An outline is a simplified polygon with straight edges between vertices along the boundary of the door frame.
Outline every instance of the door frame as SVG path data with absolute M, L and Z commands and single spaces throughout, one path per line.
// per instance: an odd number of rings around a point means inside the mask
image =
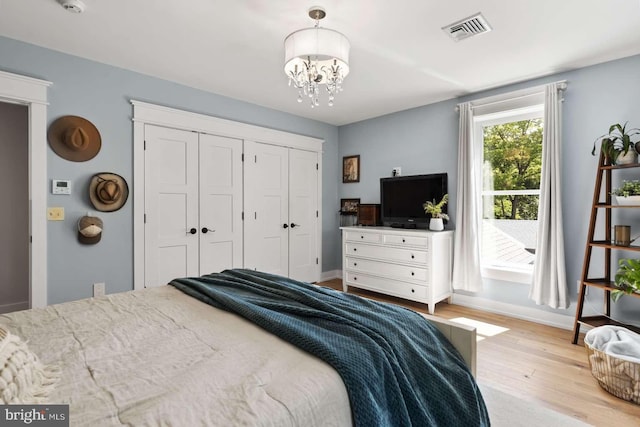
M 46 307 L 48 301 L 47 288 L 47 227 L 46 212 L 48 183 L 47 179 L 47 139 L 46 135 L 47 121 L 47 89 L 52 83 L 48 81 L 33 78 L 11 73 L 0 71 L 0 101 L 28 106 L 28 134 L 29 153 L 28 168 L 29 184 L 28 182 L 30 204 L 29 211 L 31 246 L 30 244 L 29 299 L 30 308 Z
M 202 133 L 229 137 L 241 140 L 249 140 L 262 143 L 300 149 L 322 153 L 323 139 L 316 138 L 244 123 L 158 105 L 131 99 L 130 101 L 133 107 L 133 189 L 132 193 L 133 201 L 134 286 L 135 290 L 144 288 L 144 262 L 145 258 L 144 249 L 145 244 L 144 225 L 145 176 L 144 165 L 144 125 L 149 124 Z M 321 263 L 322 210 L 319 209 L 318 228 L 318 242 L 319 266 Z M 319 155 L 318 206 L 321 207 L 322 189 L 322 156 Z

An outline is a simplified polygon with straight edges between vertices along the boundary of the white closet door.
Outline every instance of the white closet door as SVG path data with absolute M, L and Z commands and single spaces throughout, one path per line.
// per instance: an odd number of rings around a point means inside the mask
M 288 277 L 288 148 L 245 141 L 244 183 L 245 230 L 244 260 L 245 268 L 254 269 Z
M 200 221 L 199 225 L 200 247 L 200 275 L 221 271 L 228 268 L 239 268 L 243 266 L 242 253 L 243 234 L 242 217 L 242 140 L 205 134 L 200 134 L 199 170 L 200 180 Z
M 308 282 L 318 281 L 319 276 L 317 231 L 318 211 L 318 153 L 294 149 L 289 149 L 289 156 L 289 277 L 298 280 Z
M 145 125 L 145 213 L 146 217 L 145 230 L 145 287 L 165 285 L 174 278 L 198 275 L 198 240 L 199 236 L 198 223 L 198 133 L 189 132 L 149 125 Z

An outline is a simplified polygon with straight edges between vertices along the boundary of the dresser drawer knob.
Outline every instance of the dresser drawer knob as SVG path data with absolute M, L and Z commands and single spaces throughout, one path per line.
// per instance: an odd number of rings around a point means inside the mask
M 416 274 L 413 272 L 411 272 L 411 276 L 414 276 Z
M 411 257 L 411 259 L 415 259 L 415 255 L 412 254 Z
M 402 242 L 405 243 L 406 242 L 405 239 L 402 239 Z
M 364 237 L 365 236 L 361 235 L 361 239 L 364 239 Z
M 415 293 L 415 291 L 412 287 L 411 292 L 414 293 Z
M 354 277 L 353 280 L 356 281 L 357 281 L 357 277 Z
M 354 267 L 357 266 L 357 262 L 354 262 L 353 266 L 354 264 Z
M 353 248 L 354 253 L 356 250 L 357 252 L 357 248 Z

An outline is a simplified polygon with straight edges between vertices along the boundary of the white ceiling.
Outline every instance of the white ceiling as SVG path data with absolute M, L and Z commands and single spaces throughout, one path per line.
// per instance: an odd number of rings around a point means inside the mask
M 196 88 L 336 125 L 341 125 L 482 90 L 640 53 L 640 0 L 267 0 L 83 0 L 88 9 L 82 14 L 68 13 L 54 0 L 0 0 L 0 35 L 123 68 L 177 82 Z M 297 90 L 289 87 L 283 71 L 283 40 L 290 32 L 314 25 L 306 11 L 313 5 L 321 5 L 328 13 L 321 25 L 344 33 L 351 41 L 350 73 L 333 107 L 328 107 L 324 97 L 319 108 L 311 109 L 307 102 L 297 103 Z M 472 15 L 481 11 L 494 31 L 455 43 L 440 28 Z

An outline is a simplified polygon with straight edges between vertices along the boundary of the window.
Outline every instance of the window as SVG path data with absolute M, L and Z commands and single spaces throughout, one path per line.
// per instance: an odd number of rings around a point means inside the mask
M 475 117 L 475 141 L 482 145 L 482 187 L 481 252 L 482 273 L 485 277 L 515 282 L 530 283 L 533 271 L 536 243 L 538 209 L 540 190 L 544 104 L 539 104 L 522 108 L 500 111 Z

